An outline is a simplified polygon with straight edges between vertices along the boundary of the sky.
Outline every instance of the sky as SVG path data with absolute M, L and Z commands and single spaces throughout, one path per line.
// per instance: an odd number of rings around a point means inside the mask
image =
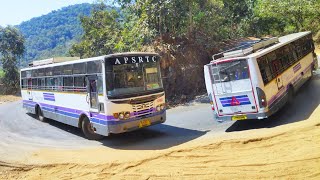
M 70 5 L 85 3 L 93 3 L 98 1 L 96 0 L 0 0 L 0 26 L 15 25 L 17 25 L 24 21 L 30 20 L 31 18 L 36 17 L 50 13 L 51 11 L 60 9 L 63 7 Z

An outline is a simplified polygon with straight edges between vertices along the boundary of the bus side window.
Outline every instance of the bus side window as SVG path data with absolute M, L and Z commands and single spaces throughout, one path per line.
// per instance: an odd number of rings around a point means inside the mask
M 58 79 L 56 80 L 57 84 L 56 85 L 57 89 L 55 90 L 59 91 L 63 91 L 63 77 L 59 77 L 55 79 Z
M 103 77 L 102 76 L 98 76 L 97 84 L 98 94 L 99 95 L 103 95 Z
M 30 78 L 29 77 L 27 87 L 28 89 L 32 89 L 32 79 Z
M 102 66 L 100 61 L 91 61 L 87 62 L 87 74 L 92 74 L 101 73 L 102 71 Z
M 85 92 L 86 90 L 86 86 L 85 77 L 83 76 L 77 76 L 75 77 L 74 78 L 74 91 L 77 92 Z
M 32 81 L 32 89 L 38 89 L 38 83 L 36 78 L 33 78 Z
M 63 80 L 63 88 L 64 86 L 63 90 L 65 91 L 69 91 L 72 90 L 74 85 L 73 79 L 74 78 L 70 76 L 68 77 L 64 77 Z

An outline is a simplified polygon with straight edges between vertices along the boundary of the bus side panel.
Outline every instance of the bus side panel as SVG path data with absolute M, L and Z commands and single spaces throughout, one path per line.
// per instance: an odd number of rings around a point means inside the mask
M 88 105 L 86 101 L 86 94 L 76 94 L 60 92 L 36 91 L 32 91 L 33 97 L 33 101 L 28 99 L 30 91 L 26 90 L 21 91 L 23 102 L 23 107 L 30 113 L 36 114 L 35 109 L 36 105 L 39 105 L 43 113 L 44 117 L 66 124 L 76 127 L 78 127 L 79 123 L 79 119 L 82 114 L 85 114 L 90 120 L 92 124 L 96 129 L 96 133 L 107 136 L 109 134 L 108 130 L 107 121 L 107 116 L 103 114 L 97 113 L 92 113 L 88 112 Z M 105 99 L 103 96 L 99 97 L 99 102 L 101 102 Z M 50 96 L 47 95 L 50 94 Z
M 265 92 L 269 108 L 270 109 L 272 108 L 277 110 L 283 106 L 288 99 L 287 94 L 288 94 L 288 90 L 292 84 L 293 88 L 294 86 L 294 91 L 297 91 L 304 83 L 307 79 L 311 77 L 312 68 L 312 53 L 310 53 L 299 61 L 290 67 L 281 74 L 279 76 L 283 77 L 282 78 L 283 83 L 283 87 L 282 89 L 278 89 L 277 82 L 277 78 L 274 79 L 268 83 L 265 87 Z

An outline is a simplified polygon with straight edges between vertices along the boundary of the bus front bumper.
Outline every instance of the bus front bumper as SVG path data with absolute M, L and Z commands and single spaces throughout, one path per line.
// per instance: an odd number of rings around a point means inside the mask
M 265 119 L 269 117 L 272 113 L 271 114 L 269 110 L 269 113 L 264 112 L 260 113 L 246 114 L 238 114 L 222 116 L 218 116 L 215 112 L 214 115 L 214 119 L 219 122 L 228 121 L 234 121 L 245 120 L 256 119 L 260 120 L 261 119 Z
M 132 120 L 124 120 L 120 121 L 110 124 L 108 124 L 108 127 L 109 133 L 117 134 L 131 131 L 154 125 L 157 124 L 164 123 L 166 120 L 166 113 L 165 111 L 160 114 L 154 116 L 141 118 L 142 119 Z

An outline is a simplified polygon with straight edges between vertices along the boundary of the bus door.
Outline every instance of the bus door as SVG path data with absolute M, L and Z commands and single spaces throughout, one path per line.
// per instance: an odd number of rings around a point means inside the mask
M 99 105 L 98 98 L 98 92 L 97 85 L 98 77 L 95 75 L 90 75 L 92 76 L 87 76 L 86 80 L 87 82 L 87 103 L 89 104 L 89 108 L 90 112 L 98 112 L 98 103 Z
M 276 74 L 279 74 L 276 79 L 276 81 L 278 89 L 279 91 L 282 87 L 283 89 L 283 83 L 281 74 L 277 73 L 280 72 L 282 65 L 281 67 L 281 62 L 278 60 L 276 60 L 272 62 L 272 68 L 273 72 L 276 72 Z

